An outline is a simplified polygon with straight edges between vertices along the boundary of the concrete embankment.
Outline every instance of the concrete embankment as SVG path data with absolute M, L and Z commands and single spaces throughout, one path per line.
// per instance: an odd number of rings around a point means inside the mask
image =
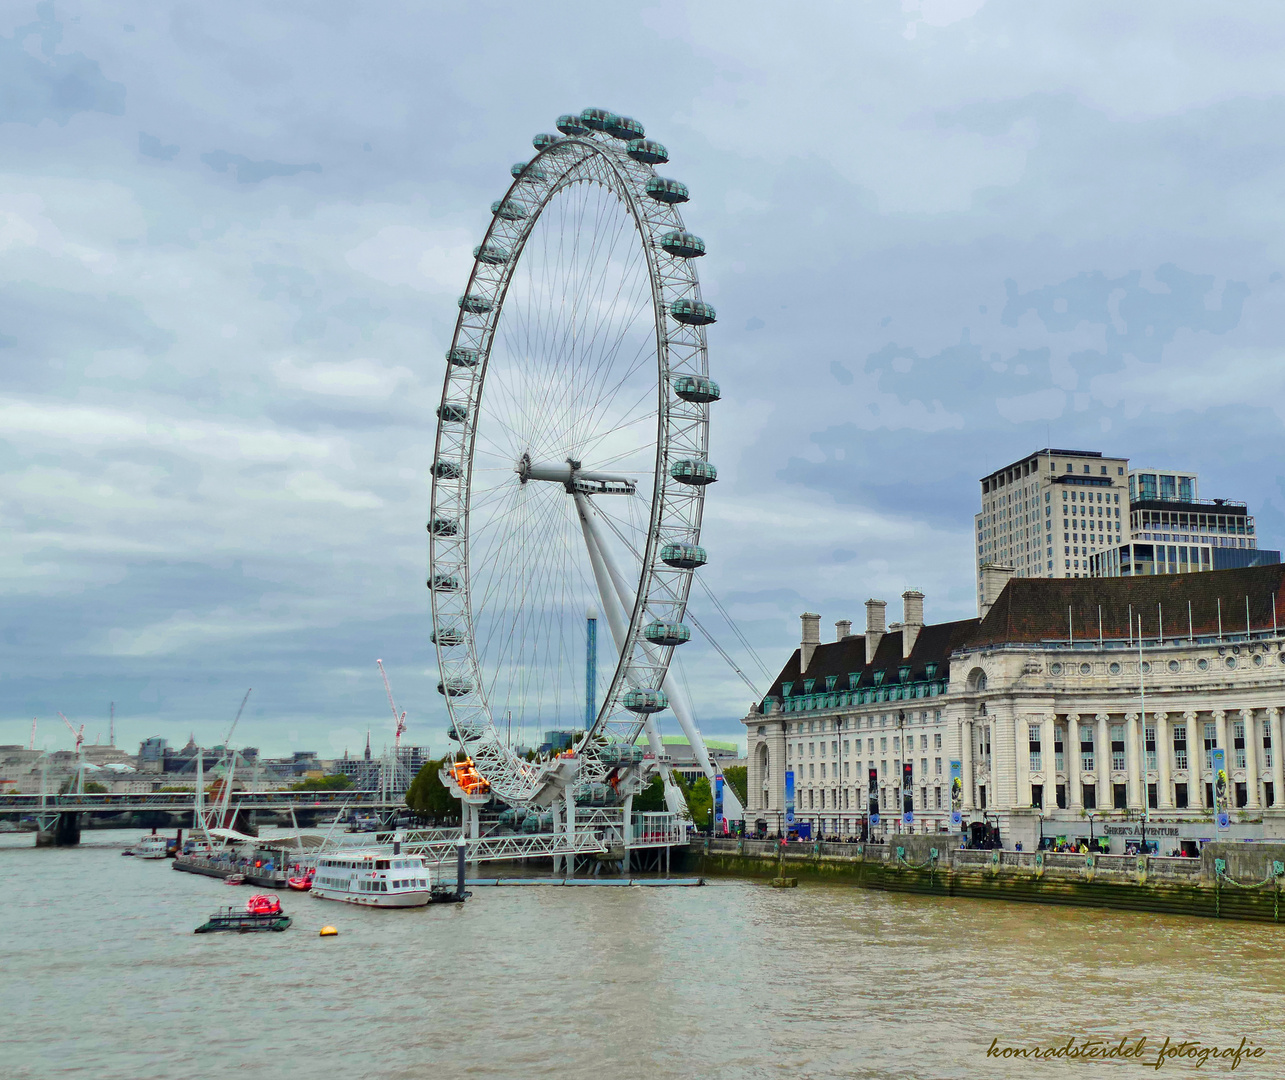
M 796 843 L 781 849 L 775 842 L 723 840 L 693 842 L 684 868 L 710 877 L 719 875 L 768 879 L 787 876 L 887 891 L 1154 912 L 1279 923 L 1283 917 L 1281 892 L 1285 887 L 1285 845 L 1206 843 L 1200 859 L 965 850 L 950 847 L 948 836 L 904 836 L 886 844 Z

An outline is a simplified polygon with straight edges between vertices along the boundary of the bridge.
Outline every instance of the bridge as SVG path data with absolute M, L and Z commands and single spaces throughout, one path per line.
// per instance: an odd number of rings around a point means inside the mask
M 189 815 L 194 826 L 209 827 L 210 822 L 236 822 L 244 814 L 256 811 L 293 814 L 325 812 L 337 814 L 358 810 L 388 818 L 406 806 L 402 800 L 381 792 L 349 789 L 335 792 L 300 791 L 228 792 L 221 801 L 210 802 L 193 791 L 130 793 L 82 793 L 0 794 L 0 818 L 16 818 L 36 821 L 36 845 L 70 846 L 79 843 L 82 815 L 160 812 Z
M 0 817 L 31 817 L 51 813 L 113 813 L 143 811 L 191 813 L 197 809 L 196 792 L 22 794 L 0 794 Z M 376 791 L 341 790 L 332 792 L 278 791 L 253 792 L 233 791 L 233 803 L 239 810 L 265 810 L 284 813 L 292 810 L 339 809 L 390 810 L 405 807 L 404 799 Z

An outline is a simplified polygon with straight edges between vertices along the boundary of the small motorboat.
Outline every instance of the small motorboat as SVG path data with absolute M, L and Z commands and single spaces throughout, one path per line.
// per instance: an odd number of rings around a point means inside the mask
M 260 915 L 282 915 L 282 908 L 278 897 L 274 894 L 255 894 L 250 897 L 246 904 L 246 911 L 251 914 Z
M 165 837 L 154 833 L 143 837 L 130 849 L 125 853 L 146 859 L 161 859 L 166 858 L 169 840 Z
M 195 929 L 196 934 L 224 931 L 248 932 L 269 931 L 283 931 L 291 925 L 292 921 L 284 912 L 277 897 L 269 894 L 257 894 L 249 899 L 243 909 L 232 907 L 222 908 L 216 911 L 205 924 Z
M 228 885 L 241 885 L 245 883 L 245 878 L 243 874 L 238 873 L 234 873 L 229 875 L 224 879 L 224 883 Z
M 288 878 L 287 883 L 288 888 L 295 891 L 307 892 L 312 889 L 314 874 L 310 872 L 302 876 Z

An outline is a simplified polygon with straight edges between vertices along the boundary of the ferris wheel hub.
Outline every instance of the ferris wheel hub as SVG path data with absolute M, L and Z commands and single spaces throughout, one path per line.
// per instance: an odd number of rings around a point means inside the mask
M 622 475 L 584 469 L 581 462 L 570 458 L 563 462 L 532 462 L 530 455 L 524 453 L 515 466 L 515 471 L 524 485 L 529 481 L 543 481 L 562 484 L 569 494 L 612 494 L 635 495 L 637 488 L 637 480 Z

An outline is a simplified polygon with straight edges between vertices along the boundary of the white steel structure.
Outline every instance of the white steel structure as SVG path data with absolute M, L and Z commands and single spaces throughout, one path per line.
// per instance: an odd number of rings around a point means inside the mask
M 685 230 L 677 208 L 688 189 L 652 169 L 668 160 L 664 146 L 645 138 L 641 124 L 598 108 L 558 120 L 559 135 L 535 136 L 536 157 L 512 167 L 514 182 L 496 204 L 463 296 L 445 374 L 438 419 L 428 533 L 433 632 L 444 693 L 455 734 L 493 794 L 513 806 L 546 806 L 567 800 L 570 829 L 574 804 L 606 805 L 627 800 L 650 767 L 634 744 L 646 729 L 655 759 L 662 755 L 654 714 L 672 707 L 695 748 L 706 755 L 689 709 L 668 676 L 673 649 L 691 638 L 684 617 L 693 572 L 707 560 L 699 545 L 704 489 L 718 476 L 707 455 L 709 407 L 720 391 L 708 377 L 705 330 L 716 314 L 703 300 L 693 264 L 705 243 Z M 578 726 L 585 713 L 583 613 L 589 600 L 601 606 L 619 655 L 615 665 L 604 665 L 598 712 L 573 757 L 531 763 L 511 750 L 505 734 L 523 725 L 534 731 Z

